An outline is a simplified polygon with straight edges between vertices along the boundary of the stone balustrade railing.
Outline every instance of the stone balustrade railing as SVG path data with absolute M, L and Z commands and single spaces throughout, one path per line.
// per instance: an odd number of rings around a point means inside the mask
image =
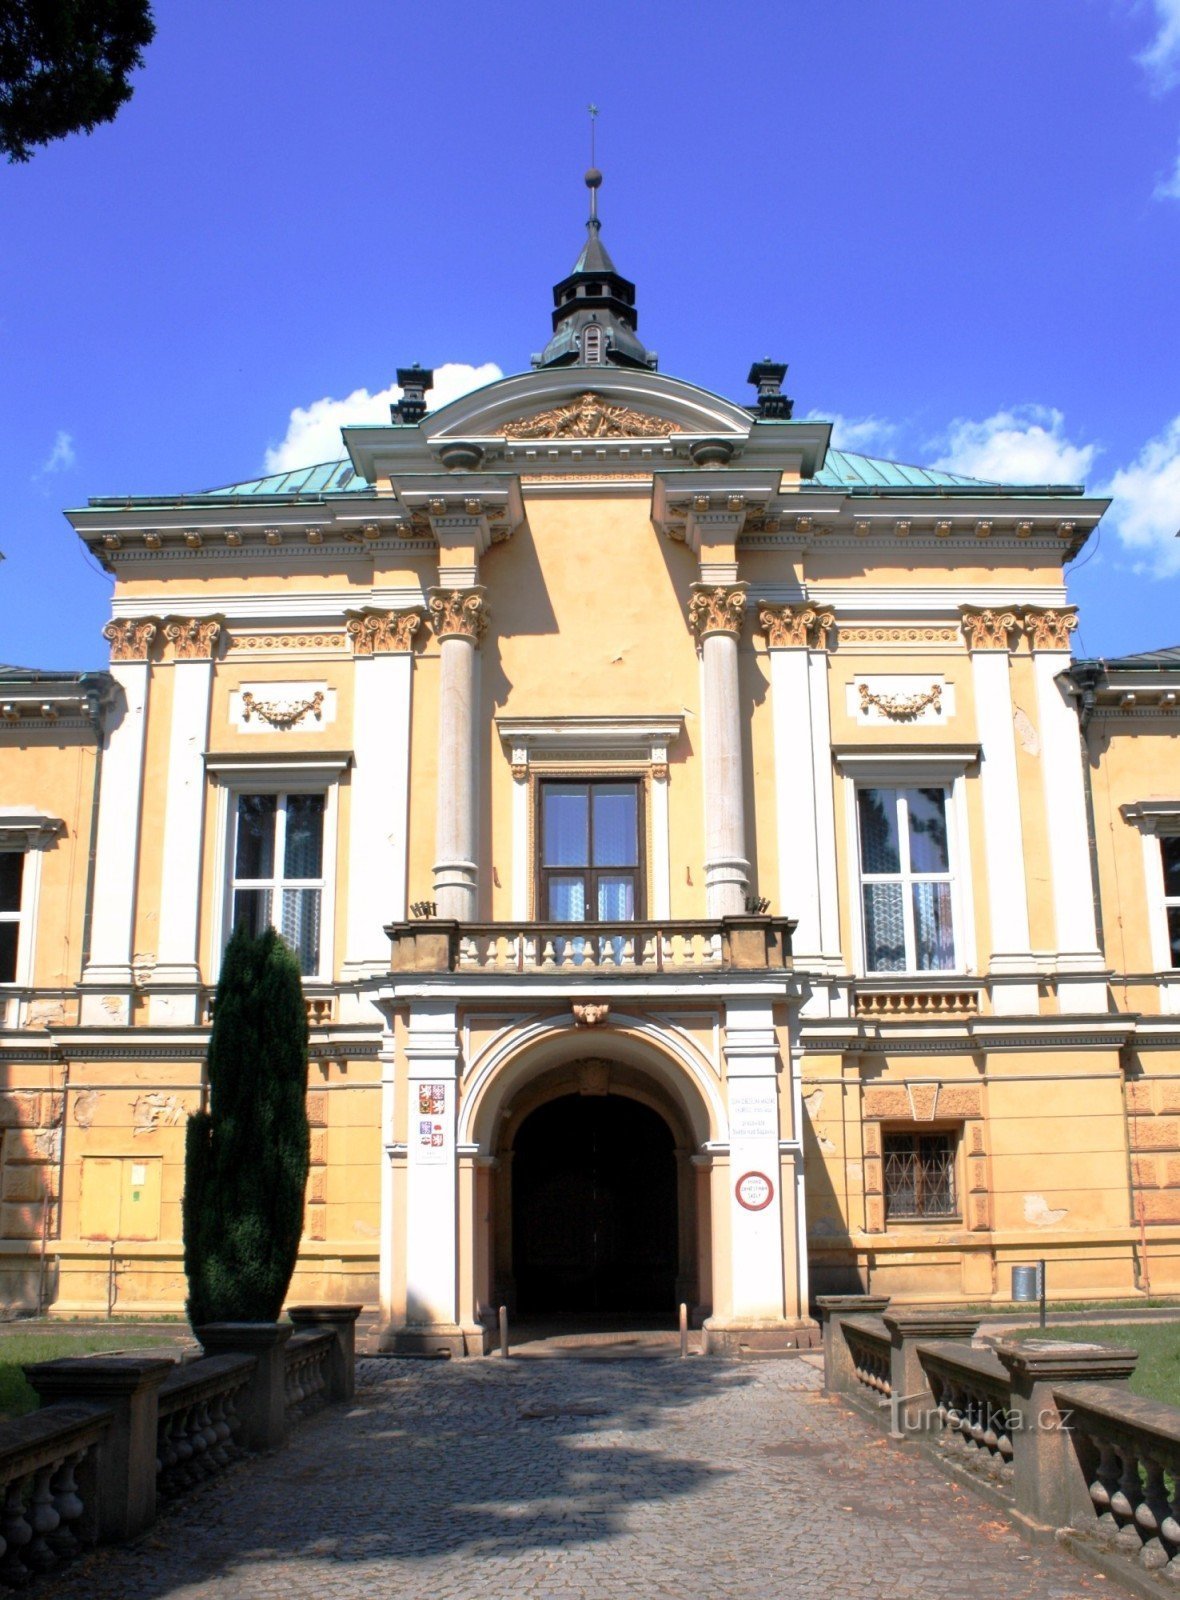
M 310 1327 L 302 1328 L 292 1336 L 285 1349 L 285 1375 L 284 1398 L 288 1416 L 305 1414 L 327 1398 L 330 1362 L 335 1338 L 331 1329 L 320 1331 Z
M 1180 1410 L 1129 1394 L 1118 1385 L 1067 1384 L 1053 1390 L 1058 1408 L 1067 1416 L 1090 1506 L 1077 1508 L 1070 1522 L 1076 1531 L 1090 1534 L 1146 1572 L 1155 1573 L 1173 1589 L 1180 1579 Z
M 0 1425 L 0 1490 L 4 1499 L 0 1517 L 0 1585 L 21 1588 L 33 1577 L 57 1567 L 94 1542 L 97 1535 L 99 1484 L 96 1459 L 112 1423 L 112 1411 L 102 1406 L 83 1403 L 59 1403 L 21 1420 Z
M 393 946 L 393 972 L 429 972 L 570 974 L 574 976 L 673 973 L 790 968 L 790 920 L 765 916 L 735 916 L 716 920 L 688 921 L 462 923 L 430 918 L 387 927 Z
M 138 1535 L 153 1523 L 159 1500 L 189 1491 L 245 1453 L 283 1446 L 292 1422 L 314 1403 L 348 1401 L 355 1391 L 355 1325 L 360 1305 L 289 1307 L 287 1323 L 222 1323 L 196 1329 L 205 1356 L 180 1363 L 168 1358 L 99 1356 L 61 1359 L 24 1368 L 42 1406 L 35 1414 L 0 1426 L 0 1585 L 19 1586 L 88 1544 L 118 1542 Z
M 241 1399 L 255 1372 L 253 1356 L 228 1354 L 177 1365 L 159 1387 L 157 1403 L 157 1493 L 173 1498 L 218 1472 L 243 1453 L 239 1440 L 242 1424 Z
M 1013 1491 L 1013 1428 L 1010 1407 L 1010 1385 L 1007 1371 L 992 1350 L 968 1348 L 953 1340 L 917 1345 L 918 1358 L 929 1382 L 939 1442 L 954 1454 L 967 1471 L 978 1474 L 1009 1497 Z
M 1005 1510 L 1018 1527 L 1034 1536 L 1053 1535 L 1110 1576 L 1129 1582 L 1142 1594 L 1175 1594 L 1180 1580 L 1180 1409 L 1137 1397 L 1125 1386 L 1138 1360 L 1133 1348 L 1037 1339 L 972 1347 L 979 1319 L 957 1313 L 892 1311 L 879 1296 L 827 1296 L 817 1298 L 824 1324 L 825 1385 L 898 1439 L 932 1451 L 942 1466 Z M 889 1371 L 881 1371 L 888 1332 Z

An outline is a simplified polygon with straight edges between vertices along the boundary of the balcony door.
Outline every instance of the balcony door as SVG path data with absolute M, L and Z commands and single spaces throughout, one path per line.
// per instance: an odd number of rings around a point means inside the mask
M 638 781 L 544 781 L 540 784 L 539 877 L 538 911 L 541 919 L 553 922 L 607 922 L 641 920 L 645 914 L 642 891 L 639 786 Z

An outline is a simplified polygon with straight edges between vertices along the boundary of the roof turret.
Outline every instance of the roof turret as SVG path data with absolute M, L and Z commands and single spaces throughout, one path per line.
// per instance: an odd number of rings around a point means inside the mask
M 602 182 L 602 172 L 592 165 L 584 176 L 590 196 L 590 213 L 587 223 L 587 238 L 570 274 L 554 286 L 553 337 L 533 363 L 537 367 L 575 365 L 596 366 L 611 365 L 654 370 L 658 364 L 656 354 L 647 350 L 636 335 L 638 317 L 635 302 L 635 285 L 618 273 L 602 241 L 597 199 Z

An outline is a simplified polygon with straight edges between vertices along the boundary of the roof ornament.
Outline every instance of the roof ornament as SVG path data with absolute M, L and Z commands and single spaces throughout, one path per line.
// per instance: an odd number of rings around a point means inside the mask
M 423 368 L 416 362 L 412 367 L 396 370 L 396 381 L 402 392 L 401 398 L 390 407 L 393 423 L 418 424 L 427 413 L 426 395 L 433 385 L 434 370 Z

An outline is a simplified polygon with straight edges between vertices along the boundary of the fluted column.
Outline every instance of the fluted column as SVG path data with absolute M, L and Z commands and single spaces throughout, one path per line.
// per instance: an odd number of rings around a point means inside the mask
M 688 610 L 689 622 L 700 643 L 702 662 L 706 909 L 710 918 L 744 913 L 750 868 L 746 855 L 744 782 L 741 722 L 738 645 L 746 606 L 745 583 L 722 585 L 694 584 Z
M 478 911 L 478 869 L 476 859 L 475 798 L 476 792 L 476 727 L 475 704 L 478 691 L 477 647 L 487 627 L 487 609 L 482 586 L 459 589 L 437 589 L 430 591 L 429 606 L 432 624 L 440 642 L 439 746 L 434 895 L 439 916 L 464 921 L 474 920 Z

